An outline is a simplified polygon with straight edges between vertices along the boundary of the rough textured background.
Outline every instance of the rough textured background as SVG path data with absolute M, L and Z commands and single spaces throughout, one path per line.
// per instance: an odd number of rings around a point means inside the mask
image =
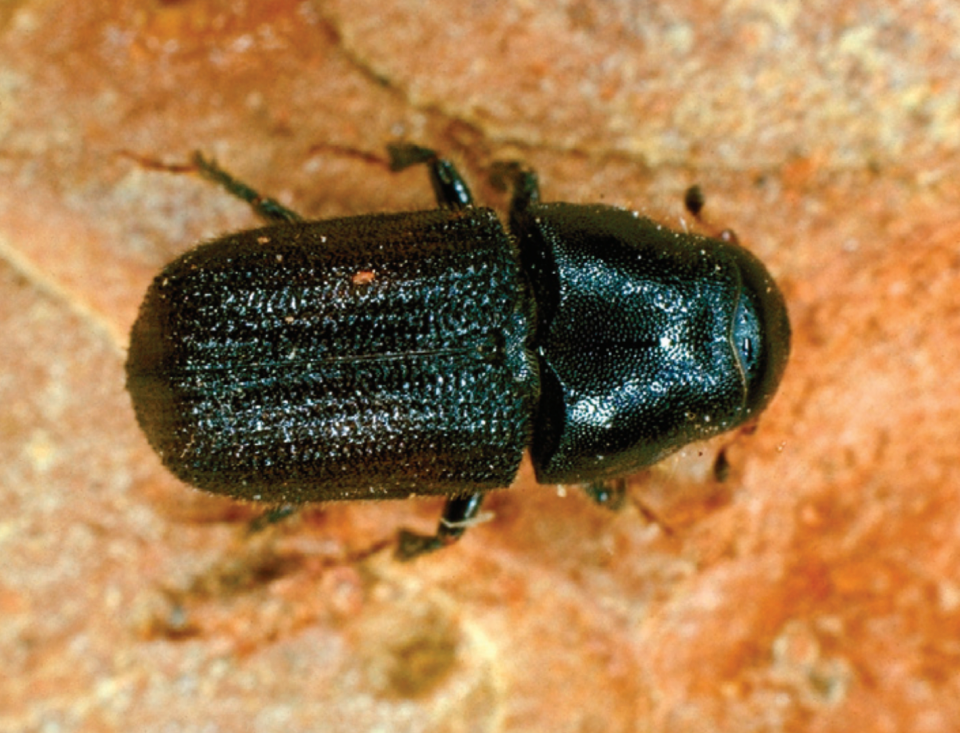
M 814 5 L 799 2 L 580 0 L 566 2 L 417 0 L 123 1 L 16 0 L 0 4 L 0 535 L 0 730 L 7 731 L 852 731 L 946 731 L 960 721 L 960 209 L 960 75 L 956 74 L 960 13 L 952 0 Z M 391 176 L 378 161 L 386 142 L 401 136 L 446 150 L 462 167 L 480 200 L 506 204 L 484 181 L 490 160 L 520 156 L 540 170 L 546 199 L 620 203 L 678 224 L 684 187 L 700 182 L 713 225 L 733 227 L 783 283 L 795 328 L 794 355 L 780 394 L 753 435 L 732 436 L 686 453 L 631 482 L 632 496 L 662 518 L 653 525 L 635 505 L 613 516 L 573 493 L 534 485 L 526 468 L 514 488 L 488 501 L 496 516 L 453 549 L 407 566 L 368 551 L 405 524 L 430 529 L 440 508 L 434 501 L 324 506 L 250 539 L 243 528 L 255 510 L 190 491 L 164 472 L 136 427 L 121 377 L 127 334 L 146 284 L 162 264 L 197 240 L 254 223 L 246 208 L 193 176 L 153 170 L 130 155 L 179 165 L 197 148 L 216 155 L 229 169 L 306 214 L 320 217 L 430 206 L 431 196 L 421 170 Z M 720 485 L 709 471 L 718 447 L 727 444 L 732 475 Z

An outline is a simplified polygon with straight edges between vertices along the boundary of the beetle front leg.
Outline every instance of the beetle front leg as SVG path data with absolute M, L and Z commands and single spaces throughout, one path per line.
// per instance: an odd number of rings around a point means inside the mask
M 398 559 L 406 561 L 442 548 L 454 543 L 463 535 L 467 528 L 475 524 L 485 493 L 477 492 L 459 497 L 448 497 L 436 533 L 432 536 L 414 533 L 408 530 L 400 530 L 396 555 Z

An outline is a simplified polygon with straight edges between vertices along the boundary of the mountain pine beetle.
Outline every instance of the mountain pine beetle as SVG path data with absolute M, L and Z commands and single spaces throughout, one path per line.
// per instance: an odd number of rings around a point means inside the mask
M 512 186 L 508 234 L 492 210 L 475 206 L 466 183 L 452 164 L 426 148 L 406 144 L 389 147 L 393 170 L 426 164 L 440 209 L 311 221 L 258 194 L 197 154 L 199 171 L 251 205 L 271 225 L 203 243 L 166 266 L 149 288 L 131 334 L 126 380 L 140 426 L 165 465 L 180 479 L 206 491 L 275 504 L 443 495 L 448 498 L 435 536 L 401 532 L 398 554 L 407 559 L 452 543 L 477 516 L 485 492 L 511 483 L 528 446 L 539 483 L 583 484 L 596 500 L 614 505 L 623 499 L 623 477 L 690 443 L 729 430 L 759 415 L 780 383 L 789 350 L 790 330 L 783 296 L 760 260 L 734 243 L 671 230 L 629 211 L 602 205 L 541 203 L 536 175 L 515 163 L 495 165 L 493 182 Z

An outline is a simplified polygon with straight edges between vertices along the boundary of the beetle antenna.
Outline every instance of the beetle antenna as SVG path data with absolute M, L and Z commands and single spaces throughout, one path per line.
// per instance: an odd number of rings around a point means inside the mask
M 732 229 L 719 229 L 703 216 L 703 210 L 706 204 L 706 197 L 699 184 L 693 184 L 684 193 L 684 204 L 686 209 L 707 232 L 709 236 L 731 244 L 740 244 L 738 237 Z

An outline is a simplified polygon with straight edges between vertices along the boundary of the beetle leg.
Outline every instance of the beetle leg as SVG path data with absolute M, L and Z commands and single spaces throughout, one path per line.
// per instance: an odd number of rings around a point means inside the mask
M 734 231 L 730 229 L 717 230 L 717 228 L 706 221 L 702 214 L 706 201 L 705 196 L 701 188 L 698 184 L 694 184 L 687 189 L 684 195 L 684 205 L 688 212 L 703 226 L 708 230 L 708 234 L 712 237 L 731 244 L 740 245 L 739 239 Z
M 387 146 L 391 170 L 399 171 L 417 164 L 427 164 L 431 182 L 438 204 L 441 208 L 460 209 L 473 207 L 473 197 L 467 184 L 452 162 L 439 156 L 434 150 L 408 143 L 395 143 Z
M 297 505 L 289 504 L 283 504 L 270 509 L 251 521 L 248 526 L 248 533 L 253 534 L 263 530 L 268 526 L 278 523 L 297 512 L 299 508 Z
M 406 530 L 400 530 L 396 555 L 400 560 L 409 560 L 445 547 L 458 540 L 477 518 L 484 496 L 484 492 L 476 492 L 465 496 L 449 497 L 446 501 L 436 534 L 432 536 L 422 535 Z
M 512 188 L 512 195 L 510 207 L 511 218 L 517 213 L 524 211 L 530 205 L 539 203 L 540 195 L 538 177 L 534 171 L 525 167 L 519 161 L 500 161 L 493 164 L 490 177 L 491 183 L 500 190 L 504 190 L 508 187 Z
M 591 482 L 583 486 L 584 492 L 595 502 L 599 505 L 615 511 L 621 509 L 624 503 L 626 496 L 626 481 L 623 479 L 614 479 L 612 480 L 604 480 Z
M 688 212 L 698 219 L 705 204 L 705 197 L 701 188 L 698 184 L 694 184 L 687 189 L 684 195 L 684 204 Z
M 214 161 L 205 159 L 199 152 L 194 152 L 193 162 L 199 171 L 204 177 L 222 187 L 236 197 L 250 204 L 256 213 L 268 222 L 277 223 L 302 221 L 302 217 L 295 212 L 285 207 L 274 199 L 262 197 L 257 191 L 235 178 L 219 167 Z
M 627 486 L 625 478 L 595 481 L 582 486 L 585 493 L 599 505 L 613 511 L 620 511 L 626 502 L 627 496 Z M 668 525 L 651 509 L 641 501 L 633 499 L 633 504 L 647 521 L 657 525 L 667 536 L 672 536 L 674 533 L 672 528 Z

